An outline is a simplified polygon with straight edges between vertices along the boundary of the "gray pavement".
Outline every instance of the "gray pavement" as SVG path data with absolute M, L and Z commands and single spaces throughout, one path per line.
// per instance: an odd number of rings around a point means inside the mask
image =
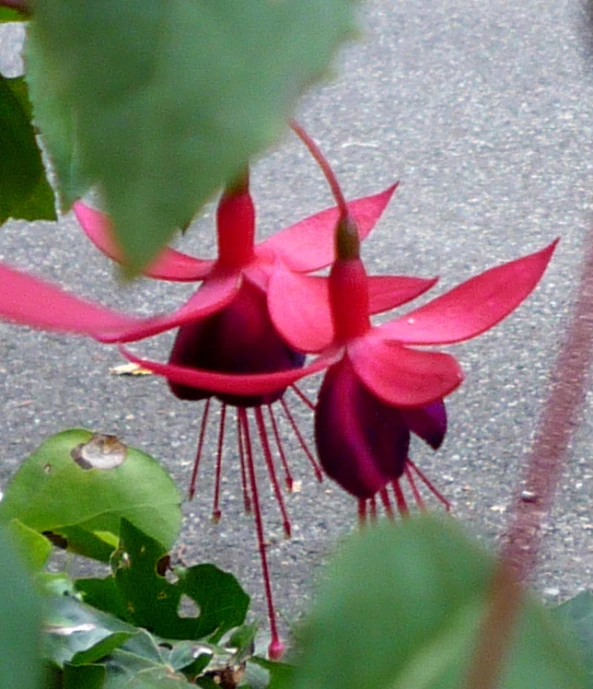
M 593 219 L 593 61 L 583 5 L 576 0 L 398 2 L 375 0 L 363 6 L 364 41 L 348 46 L 336 64 L 337 79 L 311 92 L 302 103 L 299 118 L 328 154 L 349 197 L 375 192 L 399 178 L 401 187 L 364 252 L 369 271 L 443 276 L 435 294 L 488 267 L 533 251 L 560 235 L 563 239 L 541 286 L 523 307 L 502 325 L 477 340 L 453 348 L 468 375 L 464 386 L 449 399 L 450 431 L 443 448 L 436 454 L 418 442 L 413 445 L 413 458 L 451 499 L 455 515 L 493 543 L 505 527 L 510 502 L 548 385 L 549 371 L 562 338 L 578 275 L 584 237 Z M 48 335 L 0 323 L 1 484 L 7 481 L 22 459 L 46 437 L 66 427 L 81 426 L 112 433 L 159 458 L 183 487 L 187 485 L 197 441 L 200 406 L 174 400 L 161 379 L 111 377 L 109 369 L 122 362 L 116 350 L 79 338 Z M 146 281 L 117 289 L 112 266 L 84 241 L 71 216 L 57 224 L 10 222 L 0 230 L 0 258 L 110 306 L 144 314 L 172 309 L 192 288 Z M 303 489 L 288 499 L 295 537 L 285 543 L 271 494 L 266 494 L 270 555 L 279 610 L 290 620 L 306 606 L 320 565 L 336 539 L 355 524 L 355 503 L 330 482 L 315 484 L 304 460 L 295 453 L 295 470 Z M 549 600 L 560 600 L 593 585 L 592 461 L 589 455 L 593 431 L 588 405 L 571 452 L 554 511 L 548 522 L 537 586 Z M 197 500 L 184 506 L 186 520 L 182 537 L 188 561 L 208 559 L 233 570 L 255 598 L 256 611 L 264 612 L 252 521 L 241 513 L 237 457 L 231 453 L 225 468 L 223 521 L 215 528 L 209 522 L 213 459 L 203 465 Z M 291 138 L 256 165 L 252 181 L 263 236 L 331 203 L 320 174 L 297 141 Z M 212 210 L 198 222 L 203 232 L 190 232 L 180 246 L 196 256 L 212 254 Z M 15 40 L 10 28 L 0 28 L 0 68 L 16 68 L 10 56 Z M 171 340 L 166 337 L 141 351 L 165 358 Z M 303 425 L 310 438 L 310 417 L 302 410 Z

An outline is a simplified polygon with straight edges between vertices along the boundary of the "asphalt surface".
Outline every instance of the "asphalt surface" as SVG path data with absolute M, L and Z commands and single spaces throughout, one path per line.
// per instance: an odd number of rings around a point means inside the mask
M 349 197 L 374 193 L 399 178 L 401 186 L 363 254 L 370 272 L 442 276 L 435 295 L 488 267 L 534 251 L 558 236 L 563 238 L 545 278 L 533 296 L 508 320 L 481 338 L 453 348 L 467 375 L 464 386 L 449 399 L 450 431 L 442 449 L 436 454 L 418 441 L 413 444 L 412 457 L 452 501 L 455 515 L 492 544 L 504 530 L 510 503 L 549 383 L 549 371 L 562 338 L 578 277 L 584 237 L 593 220 L 593 34 L 583 5 L 576 0 L 397 2 L 374 0 L 361 9 L 364 40 L 345 49 L 335 65 L 335 80 L 314 90 L 302 101 L 299 118 L 327 152 Z M 44 334 L 0 323 L 1 484 L 6 483 L 22 459 L 51 434 L 74 425 L 109 432 L 159 458 L 182 487 L 187 486 L 198 435 L 200 405 L 174 400 L 163 381 L 150 377 L 134 379 L 110 376 L 110 368 L 122 363 L 116 349 L 79 338 Z M 173 309 L 192 288 L 148 281 L 118 288 L 112 266 L 85 241 L 71 216 L 56 224 L 11 222 L 0 230 L 0 258 L 104 304 L 144 315 Z M 271 491 L 264 490 L 270 556 L 278 608 L 290 620 L 307 606 L 320 565 L 337 539 L 355 525 L 355 502 L 329 481 L 317 485 L 304 459 L 295 451 L 293 466 L 302 489 L 287 499 L 295 536 L 284 542 Z M 546 524 L 543 556 L 535 584 L 549 601 L 561 600 L 593 584 L 593 519 L 590 508 L 593 468 L 590 451 L 593 429 L 588 405 L 575 438 L 552 516 Z M 196 500 L 184 506 L 185 522 L 182 538 L 186 561 L 211 560 L 235 572 L 254 597 L 255 610 L 263 614 L 263 597 L 252 521 L 241 512 L 239 466 L 232 448 L 224 472 L 222 523 L 215 527 L 209 522 L 215 433 L 211 434 Z M 331 200 L 321 176 L 299 142 L 290 137 L 254 167 L 253 186 L 262 237 L 330 204 Z M 213 255 L 211 208 L 179 246 L 193 255 Z M 12 27 L 0 27 L 0 67 L 6 75 L 19 73 L 14 54 L 19 39 Z M 140 351 L 166 359 L 171 340 L 164 337 Z M 311 417 L 298 406 L 305 433 L 311 438 Z

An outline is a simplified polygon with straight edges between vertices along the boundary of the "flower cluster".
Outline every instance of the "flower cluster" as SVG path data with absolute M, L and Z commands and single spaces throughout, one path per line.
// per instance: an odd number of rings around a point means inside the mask
M 320 480 L 322 470 L 359 500 L 359 515 L 375 511 L 377 498 L 392 515 L 391 489 L 400 513 L 408 512 L 399 479 L 407 478 L 415 501 L 422 506 L 417 477 L 447 505 L 446 501 L 409 457 L 410 434 L 416 434 L 436 450 L 442 443 L 448 426 L 444 398 L 459 386 L 464 376 L 453 355 L 422 347 L 451 344 L 479 336 L 513 311 L 537 285 L 553 253 L 556 242 L 538 252 L 484 272 L 422 306 L 379 326 L 372 325 L 371 316 L 406 304 L 434 286 L 437 279 L 368 275 L 360 258 L 360 245 L 380 218 L 396 187 L 347 203 L 324 157 L 301 129 L 294 127 L 320 164 L 332 187 L 337 205 L 281 231 L 261 243 L 255 242 L 255 212 L 247 172 L 225 190 L 217 207 L 218 257 L 214 260 L 197 259 L 166 248 L 145 273 L 155 279 L 201 282 L 195 294 L 171 314 L 140 319 L 104 308 L 0 263 L 0 317 L 31 326 L 86 335 L 105 343 L 117 343 L 126 358 L 164 377 L 176 398 L 192 401 L 205 400 L 190 491 L 193 495 L 213 398 L 221 403 L 217 450 L 213 519 L 220 519 L 220 481 L 229 407 L 236 408 L 235 429 L 246 510 L 253 512 L 265 585 L 272 638 L 269 656 L 278 657 L 284 649 L 278 635 L 268 568 L 264 530 L 254 461 L 259 445 L 281 513 L 285 534 L 290 536 L 290 525 L 276 469 L 276 453 L 289 491 L 293 483 L 278 424 L 278 414 L 285 415 Z M 73 208 L 83 231 L 101 251 L 118 262 L 122 259 L 107 216 L 79 201 Z M 168 363 L 148 361 L 122 346 L 173 329 L 178 329 Z M 298 428 L 285 396 L 289 390 L 314 410 L 316 460 Z M 316 403 L 311 403 L 296 385 L 300 378 L 326 370 Z M 328 277 L 312 274 L 331 265 Z M 318 355 L 306 365 L 309 354 Z

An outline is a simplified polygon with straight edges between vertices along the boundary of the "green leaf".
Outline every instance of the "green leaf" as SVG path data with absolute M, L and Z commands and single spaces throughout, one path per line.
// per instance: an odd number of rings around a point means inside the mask
M 141 270 L 156 254 L 177 227 L 185 227 L 196 212 L 222 184 L 234 178 L 252 158 L 278 139 L 298 95 L 323 73 L 339 42 L 352 35 L 354 0 L 251 0 L 242 3 L 235 0 L 177 0 L 168 3 L 161 0 L 106 0 L 84 4 L 75 0 L 37 0 L 27 48 L 36 118 L 63 184 L 70 185 L 71 177 L 62 178 L 64 166 L 58 163 L 72 138 L 72 123 L 66 136 L 52 131 L 55 106 L 71 115 L 76 124 L 75 137 L 84 169 L 103 191 L 107 208 L 115 223 L 115 231 L 132 270 Z M 57 118 L 58 126 L 67 128 L 63 116 Z
M 27 573 L 9 542 L 9 538 L 0 530 L 0 607 L 0 688 L 5 689 L 41 689 L 41 666 L 38 650 L 40 621 L 39 608 L 40 604 Z
M 24 15 L 16 11 L 16 10 L 5 7 L 0 7 L 0 23 L 13 22 L 18 22 L 27 20 L 29 18 Z
M 30 122 L 30 106 L 23 77 L 8 79 L 0 75 L 0 224 L 10 217 L 33 220 L 38 219 L 56 220 L 53 192 L 47 181 L 40 151 L 36 142 L 34 130 Z
M 60 77 L 59 68 L 55 63 L 52 53 L 45 54 L 43 47 L 32 38 L 26 42 L 27 72 L 25 76 L 33 106 L 33 121 L 40 131 L 43 142 L 59 182 L 57 192 L 60 209 L 63 213 L 69 211 L 73 203 L 87 193 L 91 186 L 91 179 L 83 170 L 80 162 L 76 131 L 76 117 Z M 29 26 L 29 32 L 35 31 Z
M 327 689 L 376 689 L 383 686 L 393 689 L 459 689 L 475 646 L 476 633 L 485 610 L 494 560 L 451 521 L 421 515 L 396 524 L 386 523 L 356 535 L 347 542 L 329 568 L 312 611 L 300 635 L 299 662 L 294 674 L 293 689 L 320 687 Z M 526 689 L 536 676 L 538 689 L 582 689 L 585 685 L 584 674 L 574 650 L 550 614 L 530 596 L 526 594 L 500 685 L 500 689 Z
M 26 564 L 30 571 L 34 572 L 43 568 L 52 551 L 52 547 L 50 542 L 36 531 L 28 527 L 17 519 L 12 519 L 7 526 L 7 532 L 22 561 Z
M 589 675 L 589 688 L 593 689 L 593 591 L 582 591 L 576 596 L 553 609 L 552 612 L 574 638 L 581 652 L 582 658 Z
M 70 596 L 63 596 L 59 598 L 50 598 L 45 601 L 42 651 L 43 657 L 59 667 L 63 667 L 68 663 L 74 665 L 92 664 L 102 659 L 135 635 L 138 630 L 113 616 L 97 610 Z
M 37 532 L 49 534 L 54 541 L 66 540 L 65 545 L 75 552 L 107 561 L 114 548 L 112 538 L 118 538 L 121 517 L 127 518 L 168 550 L 178 535 L 181 522 L 180 495 L 172 480 L 156 460 L 136 449 L 127 447 L 112 436 L 101 436 L 82 429 L 73 429 L 58 434 L 45 441 L 30 457 L 25 460 L 8 486 L 0 506 L 0 523 L 16 519 Z M 113 468 L 96 468 L 113 464 Z
M 249 604 L 249 597 L 241 588 L 235 578 L 212 565 L 206 564 L 175 570 L 178 581 L 172 584 L 164 576 L 167 563 L 166 552 L 160 544 L 144 534 L 132 524 L 124 519 L 121 526 L 121 542 L 118 556 L 113 559 L 114 577 L 101 580 L 78 580 L 77 587 L 88 603 L 120 615 L 133 624 L 143 627 L 160 636 L 171 639 L 201 639 L 210 635 L 216 640 L 229 630 L 243 623 Z M 194 617 L 180 616 L 179 612 L 184 596 L 194 601 L 200 612 Z
M 102 689 L 104 685 L 105 675 L 105 667 L 101 665 L 84 665 L 74 666 L 66 664 L 64 668 L 63 677 L 63 689 Z

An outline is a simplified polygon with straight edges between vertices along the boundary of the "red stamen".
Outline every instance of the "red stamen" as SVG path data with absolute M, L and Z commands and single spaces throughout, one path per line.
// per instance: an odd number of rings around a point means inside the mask
M 243 434 L 244 447 L 246 451 L 246 462 L 251 490 L 258 545 L 266 595 L 271 636 L 271 642 L 268 648 L 269 657 L 276 660 L 282 655 L 284 648 L 279 636 L 277 628 L 275 610 L 273 602 L 270 576 L 267 558 L 263 525 L 252 450 L 247 413 L 245 408 L 238 408 L 239 429 Z
M 195 495 L 198 472 L 200 462 L 202 453 L 209 411 L 211 400 L 209 397 L 206 401 L 201 422 L 198 446 L 192 472 L 188 494 L 188 498 L 191 502 Z
M 322 483 L 323 475 L 320 467 L 307 445 L 301 433 L 295 420 L 288 407 L 286 402 L 282 396 L 279 400 L 285 414 L 288 419 L 295 434 L 302 449 L 306 455 L 309 461 L 312 466 L 318 481 Z
M 285 482 L 288 492 L 292 492 L 293 488 L 294 482 L 286 457 L 273 410 L 272 405 L 267 405 L 276 444 L 285 476 Z
M 284 533 L 286 538 L 291 538 L 291 527 L 290 523 L 277 477 L 273 459 L 268 440 L 264 418 L 261 406 L 254 407 L 255 418 L 263 453 L 275 496 L 277 502 L 282 516 Z
M 376 499 L 374 495 L 369 501 L 370 505 L 370 519 L 372 523 L 376 523 L 377 519 L 377 508 Z
M 247 483 L 246 471 L 245 450 L 242 432 L 241 431 L 241 421 L 239 413 L 237 409 L 237 431 L 238 451 L 240 463 L 241 479 L 242 489 L 244 501 L 244 510 L 247 514 L 252 512 L 252 506 Z
M 366 499 L 358 499 L 358 521 L 360 529 L 366 527 Z
M 412 461 L 408 459 L 407 464 L 417 475 L 420 479 L 445 507 L 448 512 L 451 508 L 451 503 L 445 497 L 434 485 L 426 476 Z
M 407 503 L 398 480 L 394 480 L 396 481 L 392 481 L 392 486 L 396 500 L 396 504 L 399 512 L 402 517 L 409 517 L 409 511 Z
M 426 511 L 426 508 L 417 486 L 411 468 L 406 464 L 404 468 L 404 472 L 409 484 L 415 501 L 417 505 L 421 510 Z
M 221 476 L 224 438 L 226 411 L 227 405 L 222 402 L 219 430 L 217 452 L 216 468 L 214 497 L 212 515 L 212 521 L 216 524 L 220 521 L 222 514 L 219 504 L 220 504 L 220 498 Z
M 379 494 L 384 508 L 387 516 L 390 520 L 394 520 L 395 517 L 391 503 L 387 489 L 384 487 L 380 490 Z
M 308 398 L 306 394 L 299 389 L 296 384 L 292 384 L 290 387 L 293 391 L 310 410 L 315 411 L 315 404 Z

